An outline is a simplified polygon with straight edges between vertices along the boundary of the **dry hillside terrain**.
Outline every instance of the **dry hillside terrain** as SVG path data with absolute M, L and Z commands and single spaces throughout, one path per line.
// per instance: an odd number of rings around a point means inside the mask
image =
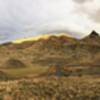
M 15 43 L 8 43 L 0 45 L 0 100 L 100 100 L 100 36 L 94 30 L 91 34 L 84 38 L 80 40 L 64 35 L 58 36 L 53 35 L 48 37 L 49 38 L 41 38 L 35 41 L 26 41 L 19 44 Z

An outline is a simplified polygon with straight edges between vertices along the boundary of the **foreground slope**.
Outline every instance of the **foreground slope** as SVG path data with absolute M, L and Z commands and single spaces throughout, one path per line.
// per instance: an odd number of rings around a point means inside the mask
M 0 100 L 100 100 L 100 78 L 92 77 L 70 77 L 66 78 L 64 77 L 62 78 L 48 78 L 38 78 L 34 79 L 20 80 L 5 82 L 0 82 Z

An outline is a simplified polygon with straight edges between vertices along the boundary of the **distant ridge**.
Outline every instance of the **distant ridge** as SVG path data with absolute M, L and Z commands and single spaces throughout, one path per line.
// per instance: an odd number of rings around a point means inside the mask
M 19 43 L 8 43 L 0 45 L 0 66 L 5 67 L 3 66 L 9 63 L 7 63 L 13 56 L 13 58 L 21 61 L 30 66 L 34 66 L 34 64 L 38 64 L 42 66 L 50 66 L 55 64 L 68 65 L 89 65 L 93 66 L 96 65 L 100 65 L 100 37 L 97 32 L 92 31 L 91 34 L 84 38 L 80 40 L 77 39 L 69 36 L 63 35 L 58 36 L 52 35 L 47 38 L 39 38 L 38 40 L 34 41 L 26 41 Z
M 97 33 L 97 32 L 93 30 L 89 36 L 91 38 L 100 37 L 99 33 Z
M 41 39 L 49 39 L 47 38 L 54 36 L 55 37 L 66 36 L 71 37 L 73 36 L 66 34 L 68 33 L 60 33 L 56 34 L 57 33 L 53 34 L 45 34 L 37 36 L 27 38 L 23 38 L 12 41 L 12 43 L 18 44 L 29 41 L 37 41 Z
M 16 48 L 14 49 L 19 48 L 27 48 L 32 46 L 33 47 L 37 47 L 35 48 L 43 46 L 44 47 L 50 45 L 51 45 L 52 48 L 53 46 L 57 45 L 55 46 L 59 45 L 57 46 L 61 45 L 76 44 L 81 44 L 92 45 L 96 45 L 100 46 L 100 38 L 99 34 L 95 31 L 93 30 L 89 35 L 84 38 L 80 40 L 79 40 L 73 37 L 66 34 L 67 33 L 60 34 L 56 34 L 50 35 L 52 34 L 47 35 L 47 34 L 40 36 L 34 38 L 34 37 L 22 39 L 16 40 L 15 41 L 3 44 L 0 46 L 4 46 L 10 48 Z
M 91 45 L 99 45 L 100 47 L 100 36 L 98 32 L 97 34 L 97 32 L 93 30 L 90 34 L 81 40 L 81 43 L 83 43 Z

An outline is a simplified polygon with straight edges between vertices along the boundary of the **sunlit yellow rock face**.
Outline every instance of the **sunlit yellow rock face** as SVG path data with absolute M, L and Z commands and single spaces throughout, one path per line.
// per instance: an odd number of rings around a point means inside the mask
M 12 43 L 19 44 L 23 42 L 30 41 L 36 41 L 42 38 L 46 39 L 53 35 L 54 36 L 58 36 L 58 37 L 63 35 L 67 36 L 66 35 L 69 37 L 71 37 L 71 36 L 65 33 L 60 33 L 58 34 L 45 34 L 34 37 L 25 38 L 14 40 L 16 41 L 12 41 Z

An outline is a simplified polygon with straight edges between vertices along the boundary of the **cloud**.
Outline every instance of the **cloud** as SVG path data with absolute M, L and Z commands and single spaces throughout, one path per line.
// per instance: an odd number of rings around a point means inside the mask
M 100 20 L 99 16 L 100 8 L 100 0 L 0 0 L 0 42 L 8 41 L 13 40 L 17 38 L 20 38 L 25 37 L 34 36 L 50 32 L 60 32 L 62 31 L 70 33 L 68 34 L 73 34 L 73 36 L 78 37 L 82 37 L 86 35 L 91 31 L 94 29 L 99 32 L 100 32 Z
M 95 22 L 100 23 L 100 9 L 98 9 L 95 13 L 91 15 L 92 18 Z
M 77 7 L 77 11 L 79 11 L 79 12 L 84 14 L 84 15 L 88 16 L 90 20 L 94 21 L 95 23 L 100 24 L 100 16 L 99 18 L 100 14 L 100 1 L 98 0 L 85 0 L 86 3 L 82 5 L 78 5 Z M 87 2 L 90 1 L 92 2 Z M 80 1 L 81 1 L 82 0 L 80 0 Z
M 94 0 L 72 0 L 75 2 L 81 4 L 88 2 L 92 2 Z

